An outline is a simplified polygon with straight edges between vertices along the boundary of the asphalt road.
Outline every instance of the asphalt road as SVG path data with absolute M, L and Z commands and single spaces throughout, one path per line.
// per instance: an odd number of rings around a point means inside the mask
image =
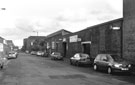
M 9 66 L 5 66 L 3 70 L 0 70 L 0 85 L 135 85 L 135 76 L 133 75 L 118 73 L 119 74 L 110 75 L 105 72 L 97 72 L 92 69 L 93 68 L 88 66 L 82 67 L 71 66 L 67 60 L 63 61 L 54 61 L 49 58 L 45 58 L 28 54 L 20 53 L 17 59 L 11 60 L 8 65 Z

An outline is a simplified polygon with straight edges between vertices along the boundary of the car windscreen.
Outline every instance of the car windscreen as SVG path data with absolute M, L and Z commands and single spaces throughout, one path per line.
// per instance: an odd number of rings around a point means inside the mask
M 111 55 L 111 57 L 112 57 L 114 61 L 123 61 L 123 58 L 119 57 L 121 56 L 115 55 Z
M 59 53 L 55 52 L 52 54 L 57 55 L 62 55 Z
M 80 57 L 88 58 L 89 56 L 86 54 L 80 54 Z
M 14 54 L 16 52 L 9 52 L 9 54 Z

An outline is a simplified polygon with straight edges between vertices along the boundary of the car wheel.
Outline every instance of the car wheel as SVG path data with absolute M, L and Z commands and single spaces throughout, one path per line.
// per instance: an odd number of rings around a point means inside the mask
M 112 74 L 113 72 L 112 68 L 110 67 L 108 67 L 107 72 L 108 74 Z
M 51 59 L 52 60 L 53 60 L 52 56 Z
M 77 60 L 76 65 L 76 66 L 80 66 L 80 64 Z
M 70 60 L 70 65 L 73 65 L 72 60 Z
M 3 65 L 1 65 L 0 68 L 3 69 Z
M 95 63 L 93 67 L 96 72 L 98 69 L 97 65 Z

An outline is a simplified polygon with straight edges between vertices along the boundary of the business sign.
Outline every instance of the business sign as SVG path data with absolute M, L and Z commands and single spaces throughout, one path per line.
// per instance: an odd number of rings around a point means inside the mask
M 3 43 L 0 43 L 0 52 L 3 52 L 4 48 Z
M 63 42 L 66 42 L 66 38 L 63 38 Z
M 31 46 L 33 46 L 33 42 L 31 42 Z
M 7 45 L 7 41 L 5 40 L 2 42 Z
M 77 42 L 78 40 L 78 35 L 73 35 L 75 36 L 70 36 L 69 38 L 69 42 Z
M 47 41 L 47 49 L 51 48 L 50 47 L 49 43 Z
M 55 49 L 55 42 L 52 42 L 52 49 Z

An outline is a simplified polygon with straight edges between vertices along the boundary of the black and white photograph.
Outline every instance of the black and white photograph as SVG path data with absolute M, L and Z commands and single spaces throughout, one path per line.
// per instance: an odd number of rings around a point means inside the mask
M 1 0 L 0 3 L 0 85 L 135 85 L 135 0 Z

